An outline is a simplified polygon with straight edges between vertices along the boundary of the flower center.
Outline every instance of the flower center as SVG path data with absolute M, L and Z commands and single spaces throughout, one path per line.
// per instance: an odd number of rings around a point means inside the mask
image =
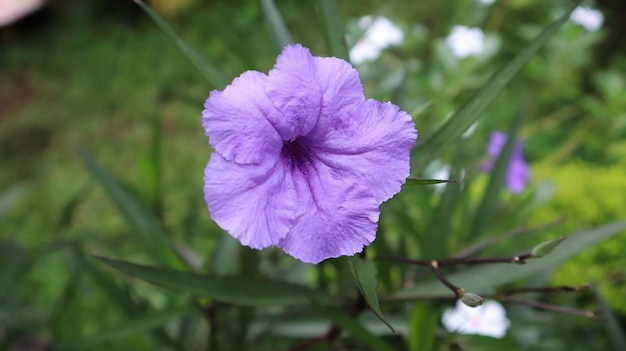
M 309 148 L 296 138 L 288 141 L 284 141 L 282 150 L 281 155 L 284 160 L 290 164 L 293 168 L 297 168 L 304 171 L 311 165 L 315 162 L 312 154 Z

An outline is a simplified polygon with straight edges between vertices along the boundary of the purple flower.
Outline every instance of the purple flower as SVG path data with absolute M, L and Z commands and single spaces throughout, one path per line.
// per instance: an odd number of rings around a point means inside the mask
M 380 205 L 399 191 L 409 173 L 409 155 L 418 135 L 410 116 L 392 104 L 365 99 L 357 71 L 342 59 L 314 57 L 302 45 L 288 45 L 277 58 L 277 63 L 268 75 L 255 71 L 246 71 L 222 91 L 212 91 L 205 104 L 202 122 L 214 151 L 205 170 L 204 181 L 205 200 L 212 217 L 217 224 L 245 245 L 257 249 L 275 245 L 304 262 L 317 263 L 327 258 L 356 254 L 375 239 Z
M 506 177 L 506 184 L 510 192 L 514 194 L 518 194 L 524 190 L 530 178 L 530 168 L 524 158 L 523 150 L 524 144 L 522 140 L 516 140 L 515 144 L 513 148 L 508 167 Z M 499 131 L 495 131 L 490 134 L 490 138 L 487 150 L 488 160 L 482 164 L 482 170 L 486 172 L 491 172 L 496 158 L 497 158 L 507 142 L 507 137 L 505 133 Z

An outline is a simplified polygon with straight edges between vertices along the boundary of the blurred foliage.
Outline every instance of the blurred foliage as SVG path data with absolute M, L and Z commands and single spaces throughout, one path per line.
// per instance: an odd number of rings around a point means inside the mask
M 84 144 L 138 212 L 150 217 L 174 244 L 183 262 L 203 273 L 273 278 L 322 288 L 343 303 L 358 295 L 348 263 L 323 262 L 316 270 L 270 249 L 259 253 L 240 247 L 209 219 L 202 198 L 202 172 L 211 151 L 198 121 L 203 101 L 212 89 L 133 2 L 69 1 L 51 3 L 45 11 L 15 26 L 0 29 L 0 288 L 0 349 L 33 344 L 49 344 L 60 349 L 196 350 L 219 345 L 237 350 L 254 344 L 257 349 L 285 349 L 299 339 L 323 335 L 332 319 L 355 336 L 343 345 L 350 349 L 364 348 L 370 334 L 384 335 L 385 342 L 400 350 L 407 343 L 412 350 L 432 349 L 513 350 L 614 350 L 603 323 L 507 304 L 511 326 L 504 340 L 448 334 L 438 323 L 444 303 L 383 306 L 383 312 L 399 334 L 393 337 L 374 315 L 366 314 L 355 323 L 334 311 L 281 308 L 252 309 L 200 299 L 193 300 L 197 312 L 191 313 L 187 296 L 127 279 L 88 256 L 103 255 L 146 264 L 158 264 L 121 205 L 91 177 L 70 142 Z M 415 172 L 426 178 L 443 165 L 450 165 L 450 178 L 460 180 L 442 187 L 406 185 L 403 191 L 383 206 L 379 236 L 367 254 L 440 258 L 525 224 L 533 227 L 566 216 L 566 222 L 537 234 L 524 235 L 486 249 L 485 254 L 516 253 L 541 241 L 624 218 L 626 147 L 626 59 L 622 51 L 608 52 L 614 59 L 600 66 L 592 53 L 617 31 L 608 24 L 597 33 L 568 22 L 531 61 L 488 109 L 473 135 L 446 147 L 437 162 Z M 486 81 L 492 72 L 505 64 L 565 9 L 565 3 L 530 0 L 496 1 L 491 7 L 465 0 L 430 2 L 338 1 L 350 43 L 358 41 L 357 18 L 368 14 L 387 15 L 406 32 L 402 46 L 386 49 L 378 60 L 358 66 L 368 97 L 393 101 L 414 113 L 421 139 L 431 134 Z M 258 0 L 232 1 L 153 1 L 180 35 L 230 79 L 248 68 L 268 72 L 276 57 Z M 533 186 L 519 197 L 498 191 L 499 204 L 485 229 L 473 237 L 470 229 L 491 177 L 478 171 L 490 130 L 507 130 L 515 118 L 522 120 L 520 135 L 526 139 L 526 155 L 533 168 Z M 530 284 L 576 284 L 595 281 L 622 324 L 626 315 L 624 273 L 626 258 L 623 233 L 561 265 L 552 279 L 549 270 L 527 280 Z M 327 54 L 315 1 L 275 1 L 293 38 L 319 55 Z M 480 26 L 486 33 L 486 50 L 480 56 L 457 60 L 443 42 L 452 25 Z M 420 268 L 377 261 L 379 293 L 384 294 L 425 279 Z M 595 300 L 587 295 L 575 296 L 538 297 L 577 308 L 595 308 Z M 208 325 L 198 310 L 218 320 L 218 328 Z M 205 345 L 208 332 L 218 336 Z
M 561 228 L 564 232 L 570 232 L 623 218 L 626 208 L 622 194 L 626 193 L 626 180 L 623 176 L 626 158 L 618 164 L 601 166 L 578 162 L 552 167 L 537 163 L 534 168 L 535 176 L 543 181 L 545 186 L 553 187 L 553 196 L 545 203 L 533 210 L 530 216 L 531 223 L 540 223 L 558 216 L 568 218 Z M 623 244 L 626 236 L 619 235 L 593 248 L 587 250 L 561 266 L 556 273 L 553 280 L 556 285 L 577 285 L 593 281 L 600 286 L 600 290 L 610 304 L 622 313 L 626 313 L 626 305 L 622 298 L 626 292 L 626 283 L 624 279 L 626 272 L 626 249 Z

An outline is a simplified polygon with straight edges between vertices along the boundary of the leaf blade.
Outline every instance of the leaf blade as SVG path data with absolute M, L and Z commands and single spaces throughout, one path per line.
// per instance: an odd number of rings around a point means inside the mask
M 165 233 L 156 218 L 150 213 L 146 209 L 135 197 L 125 190 L 113 176 L 101 165 L 96 160 L 86 149 L 76 143 L 74 147 L 79 156 L 87 169 L 99 182 L 122 215 L 140 237 L 153 256 L 158 260 L 174 267 L 181 266 L 177 256 L 166 238 Z
M 345 60 L 349 62 L 349 55 L 347 45 L 345 41 L 345 28 L 340 16 L 340 14 L 336 0 L 318 0 L 317 3 L 319 7 L 326 44 L 329 51 L 332 56 Z
M 162 32 L 164 32 L 171 41 L 177 46 L 181 53 L 198 71 L 205 79 L 217 89 L 222 89 L 228 85 L 229 81 L 221 74 L 217 68 L 212 65 L 194 49 L 180 37 L 172 27 L 153 9 L 141 0 L 134 0 L 152 19 Z
M 350 266 L 354 275 L 359 289 L 370 307 L 375 314 L 391 331 L 395 333 L 394 329 L 386 319 L 380 307 L 377 291 L 378 282 L 377 279 L 377 270 L 375 265 L 372 261 L 368 261 L 357 257 L 353 257 L 349 260 Z
M 316 309 L 324 316 L 348 332 L 349 334 L 363 343 L 370 346 L 373 350 L 388 351 L 395 350 L 392 347 L 380 338 L 376 336 L 369 331 L 359 322 L 352 317 L 338 310 L 330 308 L 326 306 L 316 306 Z
M 522 68 L 525 64 L 569 18 L 570 14 L 578 5 L 581 1 L 575 1 L 563 15 L 546 28 L 527 46 L 508 63 L 493 74 L 487 83 L 466 103 L 458 110 L 433 134 L 428 138 L 419 140 L 414 150 L 416 157 L 413 169 L 419 169 L 429 162 L 437 153 L 443 147 L 459 137 L 474 123 L 478 120 L 482 113 L 495 99 L 500 92 Z
M 330 301 L 327 296 L 318 291 L 309 288 L 305 286 L 286 282 L 228 276 L 209 276 L 169 269 L 159 268 L 106 258 L 93 256 L 105 264 L 126 274 L 153 284 L 176 291 L 181 291 L 195 295 L 244 306 L 271 306 L 303 304 L 311 300 Z
M 113 326 L 102 329 L 91 335 L 83 339 L 72 341 L 62 345 L 64 349 L 83 349 L 91 347 L 117 339 L 126 337 L 144 332 L 153 330 L 162 326 L 166 323 L 173 319 L 180 318 L 193 313 L 193 308 L 189 306 L 184 306 L 156 312 L 145 315 L 138 316 L 138 317 L 123 321 Z
M 443 183 L 457 183 L 457 180 L 431 179 L 430 179 L 408 178 L 407 180 L 407 184 L 412 185 L 431 185 Z
M 282 52 L 283 48 L 292 42 L 292 38 L 282 17 L 273 0 L 260 0 L 265 22 L 268 30 L 268 32 L 275 50 L 278 54 Z
M 614 222 L 592 230 L 583 231 L 573 234 L 549 255 L 543 258 L 529 261 L 524 265 L 505 266 L 501 265 L 488 265 L 466 270 L 462 272 L 451 274 L 446 278 L 458 286 L 470 291 L 474 291 L 484 294 L 495 293 L 499 286 L 515 281 L 527 278 L 542 271 L 549 270 L 574 255 L 611 237 L 620 233 L 626 229 L 626 220 Z M 429 296 L 446 295 L 450 293 L 448 289 L 436 280 L 430 280 L 418 284 L 411 288 L 402 290 L 390 296 L 386 300 L 403 300 L 422 299 Z

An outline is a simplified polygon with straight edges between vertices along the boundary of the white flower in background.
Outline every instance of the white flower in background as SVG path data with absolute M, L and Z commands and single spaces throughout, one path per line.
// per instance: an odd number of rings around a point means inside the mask
M 586 7 L 579 6 L 571 13 L 570 20 L 586 29 L 588 31 L 595 31 L 599 29 L 602 25 L 604 20 L 604 16 L 600 11 L 596 10 Z
M 5 26 L 17 21 L 22 18 L 31 13 L 37 10 L 43 6 L 46 0 L 0 0 L 0 27 Z
M 401 29 L 391 21 L 384 17 L 363 16 L 358 22 L 359 27 L 365 31 L 362 37 L 354 46 L 350 51 L 350 59 L 353 64 L 359 64 L 366 61 L 374 60 L 379 57 L 383 49 L 392 45 L 398 45 L 402 43 L 404 39 L 404 35 Z
M 361 39 L 355 45 L 350 51 L 349 54 L 351 63 L 357 65 L 362 63 L 366 61 L 372 61 L 379 57 L 382 51 L 382 50 L 375 46 L 371 43 Z
M 455 57 L 462 59 L 471 56 L 479 55 L 484 49 L 484 32 L 479 28 L 472 28 L 464 26 L 454 26 L 450 34 L 446 39 L 446 44 Z
M 490 5 L 494 3 L 496 1 L 494 0 L 479 0 L 480 3 L 486 5 Z
M 443 313 L 442 322 L 445 328 L 450 332 L 465 334 L 471 334 L 482 335 L 497 338 L 503 338 L 511 322 L 506 317 L 506 312 L 502 305 L 495 301 L 491 300 L 485 302 L 482 306 L 474 308 L 467 306 L 458 300 L 454 309 L 448 309 Z

